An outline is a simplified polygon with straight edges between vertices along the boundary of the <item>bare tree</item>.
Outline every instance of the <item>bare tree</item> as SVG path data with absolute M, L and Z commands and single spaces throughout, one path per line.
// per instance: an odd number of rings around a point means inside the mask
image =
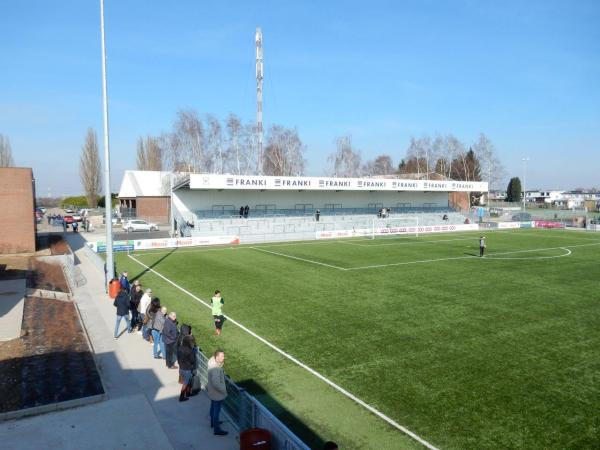
M 146 151 L 143 138 L 139 137 L 137 142 L 137 146 L 136 155 L 137 155 L 136 162 L 137 170 L 147 170 L 148 163 L 147 162 L 147 158 Z
M 145 141 L 140 137 L 137 144 L 137 170 L 158 171 L 162 171 L 164 166 L 163 159 L 163 151 L 161 139 L 150 136 L 147 136 Z
M 340 177 L 357 177 L 361 175 L 361 158 L 360 151 L 353 148 L 351 135 L 346 135 L 336 138 L 336 144 L 337 150 L 328 157 L 328 161 L 331 165 L 331 171 L 333 176 Z
M 206 169 L 210 172 L 223 173 L 224 164 L 223 145 L 223 138 L 222 127 L 219 121 L 215 116 L 208 114 L 206 118 L 208 133 L 206 137 L 206 150 L 209 157 L 208 159 L 212 165 Z
M 492 185 L 500 187 L 506 176 L 505 170 L 497 155 L 495 147 L 485 134 L 481 133 L 477 141 L 472 147 L 481 165 L 482 178 L 488 181 L 491 190 Z
M 299 176 L 304 174 L 305 161 L 304 156 L 305 147 L 301 141 L 296 129 L 287 129 L 278 125 L 274 125 L 269 130 L 267 134 L 267 145 L 264 152 L 263 171 L 264 175 L 287 176 Z
M 0 134 L 0 167 L 14 167 L 14 161 L 13 159 L 11 145 L 8 137 L 3 136 L 5 135 Z
M 101 182 L 101 169 L 96 132 L 90 127 L 87 132 L 86 138 L 80 159 L 80 178 L 89 206 L 94 209 L 97 205 Z
M 212 167 L 211 155 L 207 152 L 205 138 L 204 127 L 195 110 L 180 110 L 177 114 L 177 118 L 174 123 L 173 130 L 168 139 L 168 153 L 167 158 L 170 166 L 173 170 L 178 171 L 198 172 L 207 171 Z

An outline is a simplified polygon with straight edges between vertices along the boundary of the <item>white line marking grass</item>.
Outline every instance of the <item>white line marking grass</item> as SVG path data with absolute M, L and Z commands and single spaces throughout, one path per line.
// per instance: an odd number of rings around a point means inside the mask
M 490 260 L 502 258 L 494 258 L 493 255 L 506 255 L 524 253 L 537 252 L 561 249 L 566 250 L 571 248 L 580 247 L 596 246 L 600 244 L 600 243 L 586 244 L 576 244 L 567 246 L 544 248 L 533 249 L 503 252 L 497 252 L 488 254 L 487 257 L 481 258 L 478 256 L 470 255 L 458 257 L 454 257 L 433 259 L 401 262 L 397 263 L 382 264 L 348 268 L 345 270 L 358 270 L 380 268 L 405 265 L 429 263 L 454 260 L 471 259 L 486 259 Z M 548 257 L 538 257 L 534 259 L 545 259 Z M 560 256 L 569 256 L 565 254 Z
M 542 256 L 520 257 L 496 257 L 495 255 L 502 253 L 497 253 L 489 255 L 484 255 L 484 258 L 489 259 L 513 260 L 533 260 L 548 259 L 559 258 L 569 256 L 572 254 L 572 251 L 567 248 L 561 247 L 564 252 L 563 254 L 547 256 Z
M 274 255 L 280 256 L 297 260 L 310 263 L 340 270 L 344 271 L 348 269 L 341 267 L 317 261 L 302 258 L 278 252 L 271 251 L 267 250 L 257 247 L 249 247 L 258 251 Z
M 438 450 L 437 448 L 419 436 L 373 407 L 318 372 L 263 338 L 229 316 L 225 316 L 229 321 L 270 348 L 310 373 L 336 390 L 382 419 L 398 430 L 404 433 L 431 450 Z M 180 286 L 137 259 L 131 255 L 127 256 L 159 277 L 206 307 L 211 309 L 210 305 L 189 291 Z

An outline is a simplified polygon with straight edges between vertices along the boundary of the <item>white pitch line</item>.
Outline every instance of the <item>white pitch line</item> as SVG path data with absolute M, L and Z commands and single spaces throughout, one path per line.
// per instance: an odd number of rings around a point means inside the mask
M 248 247 L 258 251 L 270 254 L 276 255 L 293 259 L 314 264 L 345 271 L 349 269 L 317 261 L 315 261 L 286 254 L 267 250 L 257 247 Z
M 431 450 L 438 450 L 437 448 L 419 436 L 354 395 L 318 372 L 263 338 L 229 316 L 225 316 L 229 321 L 270 348 L 310 373 L 336 390 L 382 419 L 398 430 L 404 433 Z M 212 309 L 210 305 L 192 293 L 138 260 L 132 255 L 127 256 L 173 286 L 186 294 L 206 307 Z
M 565 257 L 572 255 L 572 251 L 567 248 L 562 247 L 562 250 L 564 250 L 567 252 L 560 255 L 544 256 L 520 257 L 495 257 L 496 254 L 502 254 L 500 253 L 495 253 L 484 257 L 485 259 L 514 260 L 532 260 L 551 259 Z
M 344 242 L 339 242 L 344 244 L 365 247 L 393 246 L 400 245 L 422 244 L 426 244 L 444 242 L 460 241 L 473 240 L 471 241 L 479 240 L 474 236 L 466 238 L 445 239 L 439 240 L 422 240 L 406 242 L 395 242 L 375 244 L 364 244 L 354 243 L 346 241 Z
M 428 263 L 446 261 L 468 259 L 480 259 L 478 256 L 467 255 L 469 256 L 443 258 L 402 262 L 367 266 L 346 268 L 346 270 L 358 270 L 367 269 L 388 267 L 406 265 Z M 550 250 L 563 249 L 563 250 L 578 247 L 584 247 L 600 245 L 600 243 L 596 243 L 592 244 L 577 244 L 566 246 L 524 250 L 505 252 L 499 252 L 491 253 L 487 256 L 502 255 L 524 253 L 537 252 Z M 486 258 L 492 260 L 495 258 Z M 481 259 L 486 259 L 485 257 Z

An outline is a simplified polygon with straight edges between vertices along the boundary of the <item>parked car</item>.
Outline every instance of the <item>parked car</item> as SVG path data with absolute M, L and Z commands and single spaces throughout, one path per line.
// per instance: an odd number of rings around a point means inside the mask
M 75 221 L 73 216 L 71 215 L 66 215 L 63 217 L 63 221 L 67 224 L 71 224 Z
M 144 220 L 135 219 L 133 220 L 129 220 L 123 223 L 123 230 L 128 232 L 139 231 L 156 231 L 159 229 L 157 224 L 151 223 Z
M 65 211 L 66 214 L 73 214 L 74 212 L 74 210 L 70 208 L 66 208 Z
M 42 212 L 40 213 L 45 214 L 46 210 L 46 208 L 44 207 L 37 207 L 36 210 Z
M 532 216 L 530 215 L 532 214 L 524 212 L 520 212 L 517 214 L 512 216 L 512 221 L 531 221 Z
M 82 221 L 82 216 L 80 214 L 76 213 L 74 213 L 73 215 L 72 213 L 73 221 L 80 222 Z

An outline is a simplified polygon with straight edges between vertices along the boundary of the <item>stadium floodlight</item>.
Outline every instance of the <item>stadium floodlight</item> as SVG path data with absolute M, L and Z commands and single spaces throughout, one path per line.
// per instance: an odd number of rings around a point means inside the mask
M 112 231 L 112 200 L 110 184 L 110 158 L 109 141 L 108 110 L 106 64 L 105 32 L 104 21 L 104 0 L 100 0 L 101 38 L 102 60 L 102 83 L 103 105 L 104 150 L 104 183 L 105 205 L 106 243 L 106 281 L 109 282 L 115 277 L 114 270 L 113 240 Z

